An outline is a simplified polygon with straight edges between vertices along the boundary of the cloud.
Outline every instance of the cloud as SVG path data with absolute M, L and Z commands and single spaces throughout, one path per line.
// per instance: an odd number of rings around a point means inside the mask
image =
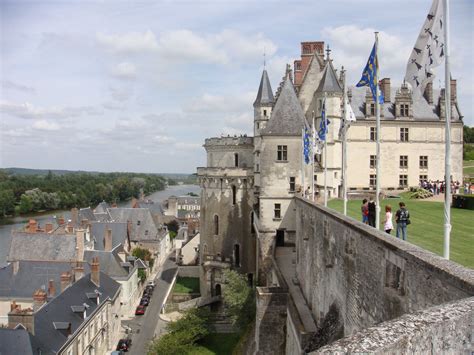
M 32 126 L 34 129 L 46 131 L 56 131 L 60 129 L 60 127 L 56 122 L 52 122 L 47 120 L 37 120 L 39 121 L 35 121 Z
M 201 113 L 218 114 L 232 112 L 248 111 L 251 107 L 256 94 L 255 92 L 246 92 L 241 94 L 231 95 L 214 95 L 206 93 L 198 97 L 191 99 L 184 107 L 185 112 L 192 113 Z
M 36 107 L 28 102 L 20 103 L 4 102 L 6 101 L 0 103 L 0 112 L 2 112 L 17 117 L 27 119 L 38 119 L 42 118 L 57 119 L 62 119 L 80 116 L 83 115 L 99 115 L 103 113 L 103 111 L 94 107 L 89 106 L 69 107 L 52 107 L 46 108 Z
M 126 86 L 121 86 L 123 87 L 110 87 L 109 90 L 112 97 L 115 101 L 122 102 L 129 100 L 132 95 L 133 91 L 130 87 Z
M 123 62 L 118 64 L 113 68 L 112 73 L 115 77 L 122 79 L 135 79 L 137 74 L 135 65 L 131 63 L 127 62 Z
M 150 29 L 142 33 L 138 32 L 131 32 L 120 35 L 97 33 L 96 38 L 99 44 L 100 44 L 110 51 L 117 53 L 138 53 L 154 51 L 158 48 L 157 41 L 155 35 Z
M 13 82 L 9 80 L 3 80 L 1 86 L 6 90 L 15 90 L 28 93 L 35 93 L 36 90 L 32 87 L 17 83 Z

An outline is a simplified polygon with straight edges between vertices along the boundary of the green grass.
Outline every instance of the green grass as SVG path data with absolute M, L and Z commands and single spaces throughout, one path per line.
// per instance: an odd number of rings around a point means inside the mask
M 402 199 L 384 199 L 381 203 L 381 229 L 383 229 L 382 223 L 385 218 L 384 211 L 385 204 L 390 204 L 394 215 L 393 222 L 395 228 L 395 212 L 398 208 L 398 202 L 402 200 L 405 202 L 410 213 L 410 218 L 412 223 L 408 226 L 407 237 L 408 241 L 412 243 L 437 254 L 441 256 L 443 252 L 444 214 L 444 203 L 432 201 L 414 200 L 408 198 L 407 194 L 402 194 Z M 450 245 L 450 259 L 463 265 L 470 268 L 474 268 L 474 211 L 463 209 L 451 208 L 451 221 L 452 227 Z M 361 217 L 360 208 L 361 204 L 361 200 L 350 200 L 348 203 L 348 215 L 360 221 Z M 328 202 L 328 206 L 340 212 L 343 210 L 343 200 L 332 200 Z M 392 231 L 392 235 L 395 236 L 395 231 Z
M 183 293 L 187 294 L 196 293 L 200 293 L 200 289 L 199 278 L 191 277 L 178 277 L 175 285 L 173 291 L 173 293 Z
M 241 334 L 235 333 L 228 334 L 218 333 L 212 333 L 206 336 L 199 346 L 197 346 L 194 350 L 188 354 L 193 355 L 231 355 L 238 342 Z
M 474 160 L 464 160 L 463 163 L 463 173 L 464 177 L 471 176 L 469 177 L 473 177 L 474 175 Z

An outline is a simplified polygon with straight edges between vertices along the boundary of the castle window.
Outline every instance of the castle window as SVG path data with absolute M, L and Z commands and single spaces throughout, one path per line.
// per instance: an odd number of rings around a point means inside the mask
M 267 115 L 267 110 L 263 110 L 263 114 L 265 118 Z
M 407 104 L 401 104 L 400 107 L 400 116 L 404 117 L 408 117 L 409 115 L 409 105 Z
M 419 159 L 419 165 L 420 169 L 427 169 L 428 167 L 428 156 L 420 156 Z
M 234 166 L 237 167 L 239 166 L 239 158 L 238 153 L 234 153 Z
M 370 160 L 369 165 L 371 169 L 377 168 L 376 167 L 376 155 L 370 155 Z
M 420 175 L 419 178 L 420 183 L 425 182 L 428 180 L 428 176 L 426 175 Z
M 257 121 L 256 126 L 256 128 L 259 129 L 260 127 L 259 123 Z
M 142 223 L 141 222 L 139 219 L 137 222 L 137 226 L 138 226 Z
M 235 205 L 236 203 L 236 186 L 233 185 L 232 188 L 232 204 Z
M 235 244 L 234 247 L 234 266 L 236 267 L 240 267 L 240 246 L 237 244 Z
M 369 187 L 374 188 L 376 185 L 376 174 L 370 174 L 369 177 Z
M 399 186 L 402 187 L 407 187 L 408 185 L 408 175 L 399 175 Z
M 408 168 L 408 156 L 404 155 L 402 156 L 400 156 L 400 161 L 399 159 L 400 164 L 400 168 L 404 168 L 404 169 Z
M 296 184 L 295 181 L 295 177 L 290 177 L 289 180 L 289 191 L 291 192 L 295 192 L 295 188 Z
M 280 161 L 287 161 L 287 146 L 285 145 L 278 145 L 277 148 L 277 160 Z
M 370 106 L 370 116 L 375 116 L 376 112 L 375 113 L 376 106 L 375 108 L 375 103 L 371 103 Z
M 259 172 L 259 167 L 260 167 L 258 163 L 256 165 L 256 172 Z
M 274 204 L 274 218 L 276 219 L 280 219 L 281 217 L 281 204 L 277 203 L 279 204 Z
M 409 140 L 409 129 L 407 128 L 400 128 L 400 141 L 404 142 L 408 142 Z
M 214 235 L 218 235 L 219 233 L 219 219 L 218 215 L 214 215 Z
M 376 141 L 376 135 L 377 137 L 376 131 L 376 127 L 370 127 L 370 141 Z

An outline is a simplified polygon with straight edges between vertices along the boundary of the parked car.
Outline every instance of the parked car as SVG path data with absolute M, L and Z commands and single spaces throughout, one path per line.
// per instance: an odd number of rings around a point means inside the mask
M 145 290 L 153 292 L 154 288 L 154 286 L 148 285 L 147 285 L 145 289 Z
M 147 285 L 147 287 L 150 286 L 154 288 L 155 286 L 155 282 L 153 281 L 149 281 Z
M 143 296 L 151 296 L 153 294 L 153 290 L 151 288 L 149 289 L 145 289 L 143 293 Z
M 120 339 L 117 346 L 116 350 L 121 350 L 127 352 L 131 346 L 132 342 L 133 341 L 129 338 L 123 338 L 125 339 Z
M 145 297 L 141 299 L 140 304 L 141 305 L 145 306 L 145 307 L 149 305 L 149 299 Z
M 145 309 L 145 306 L 141 305 L 140 305 L 138 306 L 137 307 L 135 313 L 135 315 L 144 315 L 146 307 Z

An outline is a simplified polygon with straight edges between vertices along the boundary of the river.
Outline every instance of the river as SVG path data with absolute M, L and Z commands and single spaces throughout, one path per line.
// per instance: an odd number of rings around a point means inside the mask
M 70 216 L 70 211 L 50 211 L 41 214 L 37 214 L 31 217 L 27 216 L 18 216 L 9 220 L 9 224 L 0 225 L 0 266 L 5 264 L 11 241 L 11 234 L 12 230 L 17 230 L 23 227 L 30 218 L 34 218 L 39 224 L 41 226 L 48 222 L 54 222 L 54 216 L 61 215 L 67 220 Z M 156 203 L 160 203 L 172 195 L 178 196 L 185 195 L 190 192 L 198 194 L 200 193 L 200 187 L 197 185 L 176 185 L 167 187 L 165 190 L 155 192 L 146 198 L 153 200 Z M 118 207 L 130 207 L 132 201 L 120 202 Z

